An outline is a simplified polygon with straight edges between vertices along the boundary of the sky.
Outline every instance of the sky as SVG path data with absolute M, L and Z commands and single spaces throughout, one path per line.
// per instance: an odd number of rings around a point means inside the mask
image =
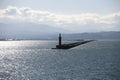
M 70 32 L 74 33 L 87 32 L 91 32 L 110 31 L 119 31 L 120 29 L 120 4 L 120 0 L 0 0 L 0 23 L 24 23 L 29 22 L 35 24 L 44 24 L 50 26 L 51 26 L 54 28 L 59 28 L 67 30 Z

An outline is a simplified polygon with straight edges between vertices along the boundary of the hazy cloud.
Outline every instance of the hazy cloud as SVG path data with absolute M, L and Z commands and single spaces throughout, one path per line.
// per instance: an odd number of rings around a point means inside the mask
M 119 12 L 108 14 L 102 15 L 104 14 L 90 13 L 73 14 L 59 14 L 47 11 L 37 10 L 36 10 L 26 7 L 19 8 L 17 7 L 10 6 L 5 9 L 1 9 L 0 12 L 0 22 L 31 22 L 41 24 L 45 24 L 55 26 L 63 27 L 64 28 L 68 28 L 68 26 L 70 30 L 75 29 L 73 28 L 81 29 L 85 30 L 86 28 L 88 29 L 92 29 L 96 28 L 95 29 L 99 28 L 101 30 L 107 29 L 111 29 L 111 30 L 115 28 L 116 29 L 117 29 L 119 28 L 115 26 L 120 24 L 120 12 Z M 77 26 L 75 27 L 72 26 Z

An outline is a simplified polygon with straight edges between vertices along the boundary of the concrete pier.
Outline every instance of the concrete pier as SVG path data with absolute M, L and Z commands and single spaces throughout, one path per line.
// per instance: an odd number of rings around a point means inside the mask
M 60 44 L 56 45 L 56 48 L 51 48 L 54 49 L 69 49 L 83 44 L 87 44 L 86 43 L 94 41 L 95 40 L 89 40 L 83 41 L 85 40 L 81 41 L 80 41 L 72 43 L 66 44 L 62 44 L 62 37 L 60 33 L 59 35 L 59 39 L 58 37 L 59 41 L 58 43 Z
M 86 40 L 88 41 L 83 41 L 71 43 L 67 44 L 62 44 L 59 48 L 59 45 L 56 45 L 56 49 L 69 49 L 80 45 L 85 44 L 94 40 Z

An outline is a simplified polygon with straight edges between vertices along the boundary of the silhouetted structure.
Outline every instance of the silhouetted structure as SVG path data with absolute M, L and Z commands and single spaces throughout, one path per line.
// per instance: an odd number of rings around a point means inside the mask
M 55 48 L 51 48 L 54 49 L 69 49 L 80 45 L 90 42 L 95 40 L 88 40 L 84 41 L 84 40 L 77 42 L 66 44 L 62 44 L 62 37 L 60 33 L 59 35 L 59 39 L 58 37 L 59 41 L 59 44 L 55 46 L 57 47 Z
M 59 46 L 57 47 L 61 48 L 62 42 L 62 38 L 60 32 L 59 35 Z

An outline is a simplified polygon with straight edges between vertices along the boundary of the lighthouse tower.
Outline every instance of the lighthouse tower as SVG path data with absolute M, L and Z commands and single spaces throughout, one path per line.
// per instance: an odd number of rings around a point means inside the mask
M 59 48 L 61 48 L 62 40 L 61 34 L 59 32 Z

